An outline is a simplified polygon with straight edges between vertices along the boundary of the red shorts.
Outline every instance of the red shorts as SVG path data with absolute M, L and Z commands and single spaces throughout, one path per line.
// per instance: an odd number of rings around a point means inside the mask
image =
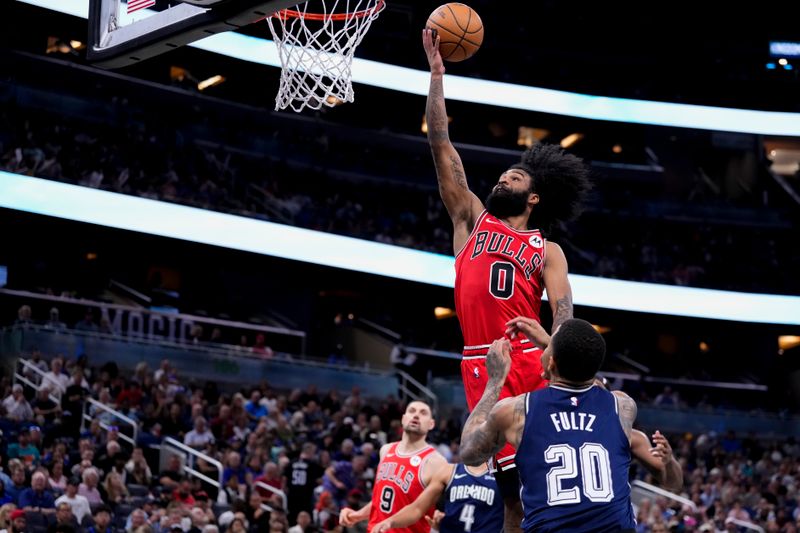
M 515 396 L 543 388 L 548 383 L 540 377 L 542 373 L 541 360 L 542 350 L 531 343 L 528 339 L 520 338 L 512 340 L 511 359 L 511 367 L 499 399 Z M 462 375 L 468 407 L 471 412 L 482 396 L 488 379 L 488 374 L 485 367 L 485 361 L 489 346 L 465 347 L 461 365 Z M 509 443 L 496 456 L 497 464 L 495 468 L 502 470 L 514 468 L 514 460 L 515 450 Z

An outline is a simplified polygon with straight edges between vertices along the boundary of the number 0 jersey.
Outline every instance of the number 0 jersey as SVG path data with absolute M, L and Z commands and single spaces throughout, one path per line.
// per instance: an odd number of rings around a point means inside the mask
M 445 516 L 441 521 L 439 529 L 440 533 L 492 533 L 499 532 L 503 529 L 504 519 L 504 504 L 494 477 L 488 470 L 482 475 L 472 475 L 463 464 L 459 463 L 455 467 L 452 476 L 445 493 L 445 505 L 444 510 Z
M 373 489 L 371 509 L 367 532 L 371 531 L 374 526 L 395 514 L 418 498 L 425 489 L 421 476 L 421 467 L 425 459 L 435 451 L 432 446 L 428 446 L 412 454 L 407 455 L 398 453 L 398 442 L 390 445 L 386 453 L 378 466 Z M 430 528 L 424 516 L 418 522 L 406 528 L 396 528 L 391 531 L 413 533 L 429 533 Z M 435 508 L 431 508 L 426 512 L 426 516 L 432 516 Z
M 524 532 L 612 532 L 635 528 L 635 522 L 631 504 L 628 477 L 630 462 L 630 445 L 618 417 L 616 397 L 608 391 L 592 386 L 582 389 L 573 389 L 552 385 L 545 389 L 526 395 L 526 416 L 522 438 L 517 450 L 516 461 L 522 486 L 521 497 L 524 513 L 523 528 Z
M 545 257 L 545 240 L 539 230 L 521 231 L 515 230 L 485 210 L 477 219 L 475 226 L 464 247 L 456 257 L 455 300 L 456 310 L 464 338 L 465 352 L 469 349 L 487 348 L 494 340 L 503 337 L 506 327 L 506 322 L 518 316 L 532 317 L 538 320 L 544 286 L 542 279 Z

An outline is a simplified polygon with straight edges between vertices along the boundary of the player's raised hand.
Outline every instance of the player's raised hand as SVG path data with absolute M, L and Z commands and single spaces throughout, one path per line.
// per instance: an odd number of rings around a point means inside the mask
M 431 29 L 424 28 L 422 34 L 423 44 L 432 74 L 444 75 L 445 70 L 443 60 L 439 51 L 440 39 L 437 32 Z
M 387 519 L 380 522 L 371 529 L 372 533 L 384 533 L 392 529 L 391 519 Z
M 347 527 L 351 527 L 360 521 L 356 510 L 346 507 L 340 511 L 340 515 L 339 519 L 340 525 Z
M 433 517 L 425 516 L 426 521 L 432 529 L 438 530 L 441 522 L 444 517 L 445 517 L 445 513 L 437 509 L 434 513 Z
M 489 379 L 500 383 L 504 382 L 509 372 L 511 364 L 511 353 L 510 342 L 506 339 L 498 339 L 493 342 L 487 354 L 486 361 L 486 367 L 489 375 Z
M 649 451 L 653 456 L 661 460 L 665 465 L 671 460 L 673 452 L 670 444 L 667 438 L 664 436 L 658 430 L 652 435 L 654 447 Z
M 544 329 L 538 321 L 532 318 L 518 316 L 506 323 L 507 328 L 505 333 L 509 338 L 514 339 L 521 332 L 535 344 L 543 349 L 549 345 L 551 337 Z

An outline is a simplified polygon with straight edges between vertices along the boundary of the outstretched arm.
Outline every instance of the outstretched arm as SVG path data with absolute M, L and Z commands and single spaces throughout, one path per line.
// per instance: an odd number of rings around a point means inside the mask
M 443 90 L 444 65 L 439 50 L 439 38 L 431 29 L 423 29 L 423 44 L 431 70 L 430 84 L 426 107 L 426 119 L 428 130 L 428 137 L 434 160 L 441 197 L 454 225 L 454 247 L 456 254 L 465 244 L 473 225 L 483 206 L 479 199 L 469 190 L 461 158 L 449 139 L 448 122 Z
M 347 507 L 343 508 L 340 512 L 340 516 L 339 521 L 342 526 L 351 527 L 360 522 L 369 519 L 371 511 L 372 502 L 370 502 L 357 511 Z
M 572 291 L 568 278 L 568 268 L 567 261 L 562 249 L 558 244 L 548 241 L 546 245 L 546 258 L 543 273 L 543 279 L 553 316 L 553 324 L 550 332 L 554 333 L 562 323 L 573 317 Z

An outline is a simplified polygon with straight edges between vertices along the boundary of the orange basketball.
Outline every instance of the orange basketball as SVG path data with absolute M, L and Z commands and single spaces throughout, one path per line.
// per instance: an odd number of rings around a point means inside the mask
M 440 52 L 444 60 L 455 62 L 462 61 L 472 56 L 478 50 L 482 43 L 484 34 L 483 24 L 478 14 L 470 7 L 462 3 L 452 2 L 441 6 L 434 10 L 428 19 L 426 27 L 437 31 L 440 38 Z

